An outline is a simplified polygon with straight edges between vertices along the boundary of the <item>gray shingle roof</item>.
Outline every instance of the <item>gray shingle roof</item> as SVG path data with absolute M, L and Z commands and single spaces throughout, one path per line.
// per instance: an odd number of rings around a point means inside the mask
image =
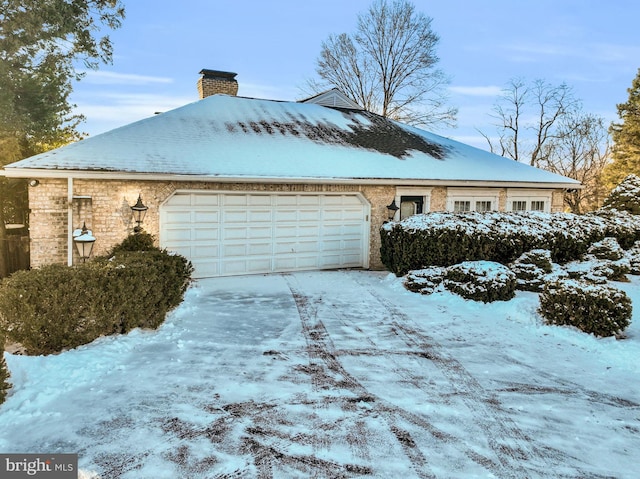
M 215 95 L 199 101 L 9 165 L 5 167 L 10 176 L 25 176 L 32 170 L 103 172 L 178 175 L 186 175 L 200 178 L 269 179 L 311 179 L 316 181 L 338 179 L 442 181 L 552 183 L 566 187 L 578 185 L 576 181 L 516 162 L 470 146 L 360 110 L 330 108 L 314 104 L 271 101 L 221 95 Z

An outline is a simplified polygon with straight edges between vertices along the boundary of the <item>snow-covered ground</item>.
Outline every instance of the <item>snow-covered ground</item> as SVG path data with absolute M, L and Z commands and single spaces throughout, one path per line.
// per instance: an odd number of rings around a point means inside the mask
M 6 356 L 14 388 L 0 410 L 0 452 L 79 453 L 80 467 L 106 478 L 149 479 L 337 477 L 470 478 L 637 478 L 640 452 L 640 278 L 617 285 L 629 293 L 636 308 L 625 340 L 599 339 L 569 328 L 545 326 L 536 312 L 537 294 L 520 292 L 512 301 L 489 304 L 466 301 L 446 291 L 424 296 L 404 290 L 400 279 L 388 274 L 360 271 L 335 271 L 200 280 L 158 331 L 134 331 L 126 336 L 104 338 L 75 350 L 48 357 Z

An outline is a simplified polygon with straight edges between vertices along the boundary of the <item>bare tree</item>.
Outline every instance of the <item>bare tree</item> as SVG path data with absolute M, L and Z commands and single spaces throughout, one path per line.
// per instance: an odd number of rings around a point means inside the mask
M 520 141 L 522 116 L 527 102 L 529 91 L 522 79 L 512 79 L 504 90 L 502 95 L 493 108 L 493 113 L 491 116 L 499 120 L 500 124 L 496 124 L 498 136 L 498 142 L 496 145 L 487 134 L 480 132 L 488 142 L 491 152 L 519 161 L 521 160 Z
M 431 18 L 416 11 L 414 5 L 406 0 L 376 0 L 365 13 L 359 15 L 355 34 L 331 35 L 323 42 L 316 70 L 320 80 L 309 80 L 308 85 L 310 90 L 316 93 L 331 87 L 337 87 L 365 109 L 393 119 L 413 124 L 434 126 L 455 124 L 457 109 L 447 106 L 447 98 L 445 87 L 450 79 L 436 65 L 439 60 L 435 50 L 440 38 L 431 28 Z
M 605 167 L 609 163 L 611 150 L 608 132 L 603 118 L 596 115 L 577 112 L 565 116 L 561 119 L 552 139 L 547 142 L 540 153 L 540 167 L 577 180 L 583 184 L 584 188 L 568 192 L 565 196 L 565 204 L 573 213 L 582 213 L 586 211 L 595 209 L 601 205 L 607 191 L 602 182 L 602 173 Z
M 543 80 L 535 80 L 529 84 L 522 79 L 512 79 L 504 90 L 494 107 L 492 116 L 498 120 L 496 124 L 498 136 L 497 144 L 486 134 L 481 132 L 487 141 L 492 152 L 509 157 L 517 161 L 525 161 L 534 167 L 544 161 L 545 146 L 556 138 L 558 125 L 561 120 L 566 116 L 574 114 L 580 108 L 580 102 L 575 99 L 571 88 L 564 83 L 557 86 L 552 85 Z

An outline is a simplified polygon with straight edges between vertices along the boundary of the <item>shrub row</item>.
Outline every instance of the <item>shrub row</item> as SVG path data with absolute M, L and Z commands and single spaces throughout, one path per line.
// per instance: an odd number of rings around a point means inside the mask
M 536 249 L 550 250 L 553 261 L 563 263 L 580 258 L 592 244 L 610 236 L 616 238 L 623 248 L 629 248 L 640 239 L 640 220 L 627 213 L 612 211 L 602 211 L 595 214 L 577 215 L 566 213 L 519 212 L 457 213 L 430 213 L 412 216 L 398 223 L 391 222 L 384 225 L 381 230 L 381 258 L 386 267 L 399 276 L 411 271 L 431 266 L 449 266 L 467 261 L 492 261 L 504 264 L 512 262 L 526 252 Z
M 28 354 L 49 354 L 91 342 L 100 336 L 127 332 L 136 327 L 157 328 L 164 320 L 166 313 L 181 302 L 192 272 L 192 266 L 184 257 L 170 254 L 157 248 L 147 247 L 147 251 L 127 251 L 127 245 L 123 248 L 115 248 L 113 256 L 97 258 L 90 262 L 71 267 L 59 265 L 51 265 L 30 271 L 20 271 L 3 280 L 0 286 L 0 330 L 6 331 L 7 337 L 23 346 Z

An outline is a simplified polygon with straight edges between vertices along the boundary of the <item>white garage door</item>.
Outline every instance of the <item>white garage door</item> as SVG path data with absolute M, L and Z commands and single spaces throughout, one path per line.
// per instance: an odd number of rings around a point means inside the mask
M 359 195 L 325 194 L 252 194 L 193 192 L 178 192 L 160 207 L 160 243 L 162 247 L 183 255 L 192 261 L 195 268 L 195 277 L 204 277 L 349 267 L 368 267 L 369 204 Z

